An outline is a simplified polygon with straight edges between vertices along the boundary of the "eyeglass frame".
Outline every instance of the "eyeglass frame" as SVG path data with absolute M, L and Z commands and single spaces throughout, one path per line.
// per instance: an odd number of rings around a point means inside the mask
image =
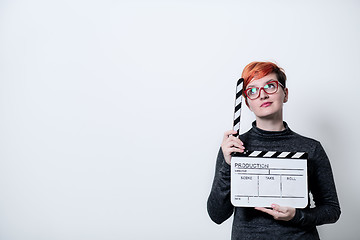
M 259 98 L 260 97 L 261 91 L 262 90 L 267 94 L 271 95 L 277 93 L 279 88 L 279 84 L 284 90 L 285 87 L 277 80 L 271 80 L 267 82 L 264 86 L 259 88 L 260 87 L 249 87 L 245 89 L 244 93 L 247 99 L 254 100 Z M 276 83 L 277 90 L 276 91 L 272 93 L 268 93 L 265 89 L 264 87 L 270 83 Z M 248 96 L 247 91 L 253 88 L 255 88 L 259 90 L 258 96 L 255 98 L 253 98 L 253 99 Z

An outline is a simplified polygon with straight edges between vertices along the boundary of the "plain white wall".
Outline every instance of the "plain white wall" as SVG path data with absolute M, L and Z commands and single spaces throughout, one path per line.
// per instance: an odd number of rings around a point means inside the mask
M 276 61 L 287 72 L 290 97 L 285 107 L 285 119 L 294 131 L 321 141 L 331 160 L 343 214 L 337 223 L 319 227 L 322 239 L 354 239 L 360 235 L 358 224 L 360 193 L 358 189 L 360 161 L 358 156 L 359 114 L 358 96 L 360 53 L 360 2 L 355 0 L 317 1 L 123 1 L 98 0 L 39 1 L 1 0 L 0 6 L 0 240 L 45 239 L 230 239 L 231 219 L 219 226 L 211 222 L 206 210 L 206 201 L 211 187 L 216 156 L 224 131 L 232 127 L 235 84 L 246 64 L 255 60 Z M 250 126 L 252 117 L 249 112 L 244 112 L 243 127 Z

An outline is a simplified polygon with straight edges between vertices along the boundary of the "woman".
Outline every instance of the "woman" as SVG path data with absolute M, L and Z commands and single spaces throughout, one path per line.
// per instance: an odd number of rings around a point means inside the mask
M 256 120 L 249 131 L 237 138 L 232 135 L 237 133 L 232 130 L 225 132 L 222 144 L 218 154 L 215 175 L 211 192 L 208 199 L 207 205 L 209 216 L 215 223 L 219 224 L 225 221 L 234 213 L 232 232 L 232 239 L 319 239 L 316 226 L 337 221 L 341 213 L 330 164 L 327 155 L 319 142 L 293 132 L 283 120 L 283 105 L 288 99 L 288 90 L 286 86 L 286 76 L 282 69 L 272 62 L 252 62 L 245 67 L 242 74 L 244 80 L 243 91 L 246 103 L 249 108 L 256 116 Z M 271 209 L 267 208 L 256 208 L 234 207 L 230 201 L 230 172 L 231 152 L 242 152 L 246 149 L 250 150 L 269 151 L 308 152 L 308 188 L 313 197 L 316 206 L 310 209 L 310 202 L 305 209 L 297 209 L 290 207 L 273 204 Z

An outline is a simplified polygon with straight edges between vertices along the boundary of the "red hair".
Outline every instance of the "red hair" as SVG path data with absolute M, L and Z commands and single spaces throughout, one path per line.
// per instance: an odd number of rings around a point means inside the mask
M 244 92 L 248 84 L 253 80 L 259 79 L 269 74 L 274 73 L 276 74 L 278 82 L 279 81 L 285 88 L 286 86 L 286 76 L 283 69 L 279 67 L 274 63 L 270 62 L 250 62 L 244 69 L 242 73 L 242 77 L 244 80 L 243 88 Z

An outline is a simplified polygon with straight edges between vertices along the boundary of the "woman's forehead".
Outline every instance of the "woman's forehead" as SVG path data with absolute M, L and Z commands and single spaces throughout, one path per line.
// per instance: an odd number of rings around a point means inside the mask
M 272 80 L 278 80 L 276 75 L 275 73 L 271 73 L 259 79 L 257 79 L 253 78 L 248 84 L 247 86 L 253 86 L 258 87 L 256 86 L 261 86 Z

